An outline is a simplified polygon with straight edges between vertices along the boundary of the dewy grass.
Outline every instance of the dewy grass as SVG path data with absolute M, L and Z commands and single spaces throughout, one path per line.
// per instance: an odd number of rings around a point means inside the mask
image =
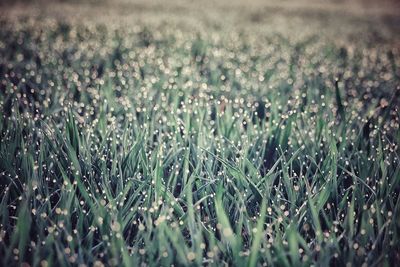
M 210 34 L 173 31 L 156 27 L 110 30 L 105 27 L 77 26 L 46 21 L 34 22 L 28 20 L 15 23 L 2 22 L 0 42 L 0 101 L 1 105 L 0 138 L 0 259 L 2 267 L 27 263 L 33 266 L 144 266 L 222 265 L 249 266 L 336 266 L 353 265 L 374 266 L 394 265 L 399 259 L 400 236 L 399 93 L 400 50 L 394 46 L 386 44 L 367 45 L 361 40 L 339 46 L 314 37 L 296 41 L 277 35 L 239 37 L 240 33 L 217 30 Z

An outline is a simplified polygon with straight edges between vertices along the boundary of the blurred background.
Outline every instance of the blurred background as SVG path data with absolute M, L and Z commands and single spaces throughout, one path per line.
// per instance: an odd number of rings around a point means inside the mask
M 6 20 L 10 20 L 22 17 L 45 18 L 90 23 L 94 22 L 118 26 L 122 24 L 129 25 L 141 24 L 158 25 L 169 24 L 175 27 L 192 29 L 209 28 L 244 30 L 248 29 L 266 32 L 275 32 L 286 35 L 297 36 L 315 34 L 333 39 L 356 39 L 371 36 L 375 42 L 390 40 L 397 42 L 400 35 L 400 1 L 390 0 L 299 0 L 267 1 L 223 0 L 218 1 L 210 0 L 199 1 L 183 0 L 173 0 L 169 1 L 155 0 L 90 0 L 82 1 L 74 0 L 52 1 L 47 0 L 27 1 L 12 1 L 0 0 L 0 16 Z

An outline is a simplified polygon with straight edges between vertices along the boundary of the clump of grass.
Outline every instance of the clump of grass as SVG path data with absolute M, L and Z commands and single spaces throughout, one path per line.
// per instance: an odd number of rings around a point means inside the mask
M 365 46 L 333 46 L 315 37 L 297 41 L 274 35 L 241 37 L 237 32 L 191 33 L 149 27 L 112 31 L 102 28 L 27 21 L 19 23 L 17 32 L 13 23 L 5 23 L 0 32 L 0 78 L 2 115 L 0 119 L 0 212 L 0 251 L 2 266 L 27 263 L 34 266 L 104 265 L 218 265 L 225 264 L 241 266 L 277 265 L 392 265 L 399 257 L 399 112 L 399 50 L 389 45 Z

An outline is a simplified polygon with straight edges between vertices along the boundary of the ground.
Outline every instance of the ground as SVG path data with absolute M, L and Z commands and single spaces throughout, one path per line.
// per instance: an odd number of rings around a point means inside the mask
M 400 259 L 400 165 L 399 161 L 400 51 L 400 5 L 395 1 L 333 1 L 323 0 L 279 1 L 181 1 L 42 1 L 0 4 L 0 251 L 1 266 L 172 266 L 224 265 L 237 266 L 395 266 Z

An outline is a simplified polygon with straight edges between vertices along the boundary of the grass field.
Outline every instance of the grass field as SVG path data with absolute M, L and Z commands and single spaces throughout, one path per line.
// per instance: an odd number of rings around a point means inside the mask
M 400 130 L 400 25 L 395 8 L 373 7 L 362 9 L 343 3 L 316 1 L 320 5 L 293 4 L 283 1 L 280 6 L 266 5 L 255 2 L 254 6 L 246 6 L 237 1 L 233 5 L 210 3 L 203 9 L 194 4 L 173 0 L 170 4 L 132 4 L 124 2 L 111 8 L 106 0 L 98 5 L 63 2 L 44 5 L 4 6 L 0 25 L 0 266 L 281 266 L 395 266 L 400 260 Z M 113 18 L 119 22 L 108 23 Z

